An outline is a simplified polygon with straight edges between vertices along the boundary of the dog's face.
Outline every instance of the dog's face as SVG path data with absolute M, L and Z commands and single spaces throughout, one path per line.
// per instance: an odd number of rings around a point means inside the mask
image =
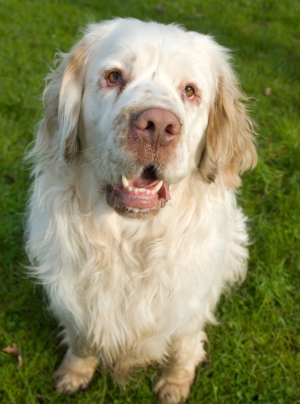
M 63 154 L 70 167 L 75 156 L 79 154 L 83 164 L 90 164 L 98 180 L 99 189 L 106 192 L 107 203 L 122 215 L 135 218 L 147 218 L 155 216 L 173 195 L 169 186 L 180 181 L 197 168 L 203 172 L 202 180 L 213 181 L 218 174 L 230 186 L 238 186 L 238 169 L 247 169 L 255 158 L 255 151 L 251 141 L 251 124 L 241 103 L 234 76 L 228 62 L 227 52 L 209 37 L 191 32 L 186 32 L 177 27 L 131 20 L 110 21 L 99 25 L 92 25 L 83 40 L 77 44 L 59 68 L 62 75 L 59 94 L 58 135 L 64 148 Z

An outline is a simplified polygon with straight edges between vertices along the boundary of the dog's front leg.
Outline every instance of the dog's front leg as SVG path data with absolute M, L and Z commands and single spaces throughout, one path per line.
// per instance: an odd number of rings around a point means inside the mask
M 70 346 L 62 362 L 59 367 L 54 374 L 53 378 L 54 380 L 56 390 L 58 393 L 71 394 L 77 392 L 75 391 L 86 389 L 93 376 L 98 364 L 98 359 L 94 356 L 89 356 L 86 354 L 85 356 L 83 352 L 79 353 L 84 356 L 77 356 L 74 352 Z
M 191 335 L 186 336 L 174 340 L 172 347 L 172 353 L 169 362 L 164 365 L 162 369 L 162 372 L 155 386 L 154 390 L 158 395 L 162 403 L 174 404 L 178 404 L 181 400 L 185 401 L 190 391 L 190 388 L 194 380 L 196 368 L 200 362 L 204 360 L 205 354 L 203 344 L 206 339 L 206 334 L 202 331 Z

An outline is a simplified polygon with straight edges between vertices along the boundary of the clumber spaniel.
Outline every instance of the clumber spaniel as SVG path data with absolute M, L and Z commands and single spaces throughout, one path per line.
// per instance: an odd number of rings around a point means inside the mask
M 240 184 L 239 174 L 255 164 L 257 157 L 253 141 L 252 122 L 241 100 L 245 99 L 230 65 L 228 51 L 208 36 L 186 31 L 180 27 L 130 19 L 117 19 L 88 26 L 84 36 L 67 54 L 60 54 L 59 66 L 49 74 L 46 90 L 45 116 L 40 124 L 35 145 L 29 156 L 35 161 L 33 173 L 34 177 L 27 234 L 27 248 L 34 274 L 45 287 L 52 311 L 64 328 L 65 341 L 69 348 L 63 361 L 54 376 L 57 392 L 72 393 L 87 386 L 99 362 L 108 368 L 117 379 L 121 379 L 132 369 L 152 363 L 159 364 L 161 371 L 154 389 L 163 403 L 177 403 L 187 397 L 195 375 L 195 368 L 204 359 L 205 323 L 214 322 L 213 312 L 222 291 L 228 285 L 245 277 L 248 257 L 246 218 L 236 205 L 235 190 Z

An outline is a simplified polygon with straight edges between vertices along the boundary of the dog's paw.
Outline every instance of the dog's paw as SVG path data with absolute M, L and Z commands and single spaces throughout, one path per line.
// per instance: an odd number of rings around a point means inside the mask
M 64 394 L 70 394 L 74 393 L 79 390 L 83 390 L 87 388 L 89 383 L 93 377 L 94 371 L 86 372 L 82 373 L 74 370 L 70 368 L 69 369 L 64 366 L 62 366 L 54 373 L 53 378 L 56 392 Z
M 83 390 L 87 388 L 89 383 L 92 378 L 98 363 L 98 360 L 94 357 L 89 357 L 81 358 L 74 355 L 70 349 L 69 349 L 65 356 L 65 357 L 61 364 L 54 374 L 53 377 L 55 388 L 57 393 L 70 394 L 74 393 L 79 390 Z
M 171 380 L 166 377 L 162 377 L 155 386 L 154 391 L 158 396 L 160 400 L 163 404 L 179 404 L 180 402 L 184 402 L 189 394 L 190 390 L 190 383 L 179 380 Z

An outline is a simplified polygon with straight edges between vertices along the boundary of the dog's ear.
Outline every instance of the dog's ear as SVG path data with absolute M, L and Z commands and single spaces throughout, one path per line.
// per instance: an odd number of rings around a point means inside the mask
M 87 55 L 88 46 L 85 42 L 80 42 L 67 54 L 59 54 L 58 67 L 47 76 L 48 84 L 44 92 L 46 100 L 45 107 L 45 116 L 41 123 L 39 130 L 35 147 L 32 154 L 41 155 L 47 155 L 60 159 L 64 159 L 67 163 L 74 158 L 78 151 L 79 143 L 77 132 L 78 121 L 81 107 L 81 100 L 83 91 L 84 71 Z
M 67 162 L 74 158 L 78 151 L 78 145 L 79 141 L 77 135 L 77 130 L 78 122 L 81 106 L 81 100 L 83 91 L 84 69 L 87 52 L 87 44 L 81 43 L 74 48 L 71 52 L 66 66 L 63 73 L 60 87 L 58 105 L 58 124 L 59 136 L 61 143 L 60 150 L 61 154 Z
M 120 23 L 121 19 L 114 19 L 116 20 L 104 21 L 99 24 L 89 24 L 81 41 L 76 44 L 69 53 L 59 53 L 58 58 L 55 63 L 57 67 L 46 77 L 47 84 L 44 91 L 45 109 L 45 114 L 39 126 L 36 141 L 34 146 L 26 158 L 38 161 L 48 159 L 52 165 L 54 161 L 67 162 L 72 160 L 78 152 L 79 146 L 79 140 L 77 134 L 77 130 L 81 107 L 82 97 L 84 90 L 84 81 L 88 59 L 93 50 L 97 48 L 97 44 L 101 44 L 104 37 L 114 30 L 116 26 Z
M 233 72 L 227 61 L 218 76 L 216 94 L 214 102 L 210 112 L 206 134 L 206 144 L 205 149 L 202 155 L 199 167 L 202 175 L 206 181 L 213 182 L 220 176 L 225 184 L 228 188 L 237 188 L 241 183 L 239 174 L 250 168 L 255 166 L 257 162 L 257 153 L 254 145 L 253 126 L 253 122 L 247 111 L 245 104 L 243 102 L 246 98 L 239 89 L 238 81 Z

